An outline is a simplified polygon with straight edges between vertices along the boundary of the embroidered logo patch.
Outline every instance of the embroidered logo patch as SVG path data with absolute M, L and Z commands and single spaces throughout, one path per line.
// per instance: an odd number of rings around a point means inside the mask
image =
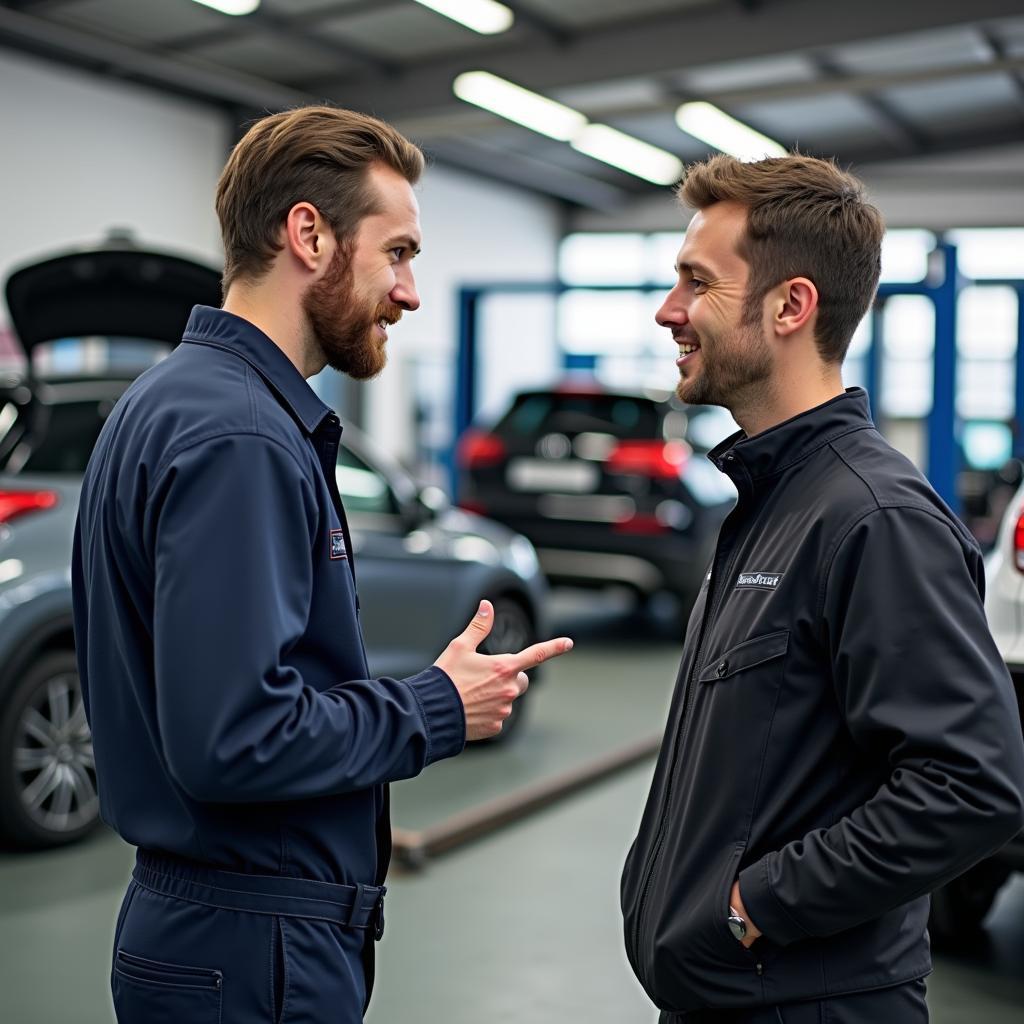
M 347 553 L 345 545 L 344 532 L 341 528 L 330 530 L 330 558 L 333 560 L 347 558 Z
M 742 572 L 737 576 L 736 589 L 742 588 L 772 590 L 776 589 L 784 573 L 758 572 Z

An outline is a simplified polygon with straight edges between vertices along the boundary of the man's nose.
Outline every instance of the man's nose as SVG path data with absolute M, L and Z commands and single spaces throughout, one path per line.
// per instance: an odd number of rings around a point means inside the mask
M 406 311 L 416 311 L 420 305 L 420 299 L 416 289 L 413 273 L 409 271 L 400 275 L 389 296 L 390 300 Z
M 687 312 L 684 304 L 681 299 L 678 288 L 674 288 L 667 296 L 655 315 L 656 323 L 662 327 L 670 327 L 685 324 L 688 320 Z

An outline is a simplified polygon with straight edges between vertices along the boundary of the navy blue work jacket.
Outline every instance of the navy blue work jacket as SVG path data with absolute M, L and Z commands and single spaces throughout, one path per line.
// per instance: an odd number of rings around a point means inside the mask
M 408 679 L 370 678 L 362 640 L 350 547 L 334 472 L 341 425 L 281 350 L 251 323 L 219 309 L 195 307 L 179 348 L 129 387 L 101 431 L 83 483 L 72 567 L 77 655 L 94 745 L 103 818 L 131 844 L 241 871 L 292 875 L 338 883 L 380 883 L 390 854 L 385 782 L 414 776 L 432 761 L 457 754 L 465 742 L 462 701 L 448 676 L 434 666 Z

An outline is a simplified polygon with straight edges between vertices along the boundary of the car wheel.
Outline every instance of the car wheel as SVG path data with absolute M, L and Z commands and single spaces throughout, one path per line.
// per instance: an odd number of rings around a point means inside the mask
M 980 863 L 932 894 L 929 924 L 929 932 L 935 945 L 951 948 L 977 937 L 981 925 L 992 905 L 999 890 L 1009 876 L 1009 868 L 990 860 Z
M 494 623 L 490 633 L 480 646 L 482 652 L 488 654 L 498 654 L 516 652 L 536 642 L 536 635 L 530 616 L 521 603 L 511 597 L 499 597 L 493 601 L 494 609 Z M 505 742 L 521 727 L 529 691 L 513 703 L 512 711 L 498 734 L 480 742 L 490 744 Z M 529 671 L 531 682 L 534 673 Z
M 85 712 L 74 653 L 62 650 L 41 656 L 2 699 L 0 718 L 0 826 L 7 837 L 22 846 L 55 846 L 77 840 L 93 829 L 99 821 L 99 804 L 91 735 Z

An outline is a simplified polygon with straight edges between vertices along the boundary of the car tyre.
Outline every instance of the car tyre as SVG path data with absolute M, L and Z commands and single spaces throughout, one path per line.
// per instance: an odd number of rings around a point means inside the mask
M 40 656 L 0 699 L 0 829 L 6 838 L 18 846 L 39 847 L 59 846 L 80 839 L 96 827 L 100 819 L 91 733 L 86 719 L 75 655 L 70 651 L 55 651 Z
M 520 602 L 511 597 L 504 596 L 494 599 L 494 623 L 490 633 L 478 649 L 487 654 L 500 654 L 516 652 L 536 643 L 536 632 L 529 614 Z M 478 742 L 486 744 L 503 743 L 521 729 L 529 693 L 529 691 L 513 703 L 511 715 L 505 720 L 502 730 L 494 736 Z M 532 682 L 535 670 L 530 670 L 528 674 Z
M 956 948 L 976 938 L 998 892 L 1010 874 L 1009 867 L 987 859 L 932 893 L 929 932 L 936 947 Z

